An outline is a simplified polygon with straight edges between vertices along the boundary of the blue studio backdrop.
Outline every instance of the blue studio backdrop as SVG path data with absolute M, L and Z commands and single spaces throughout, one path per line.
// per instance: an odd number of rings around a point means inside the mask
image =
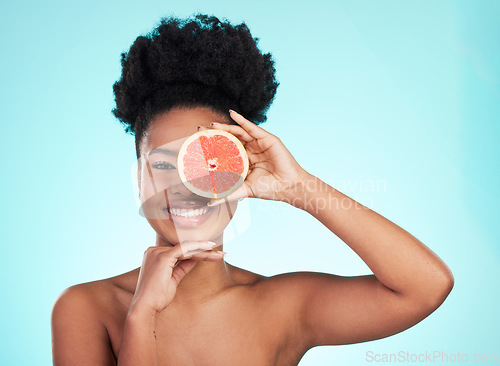
M 246 23 L 263 51 L 273 53 L 280 85 L 263 127 L 279 137 L 306 170 L 410 232 L 433 250 L 449 265 L 455 277 L 455 287 L 443 305 L 419 324 L 399 334 L 384 339 L 352 345 L 315 347 L 306 353 L 299 365 L 374 365 L 370 355 L 404 352 L 417 355 L 432 352 L 469 355 L 469 365 L 474 355 L 498 354 L 500 229 L 496 210 L 500 205 L 498 189 L 500 146 L 500 1 L 492 1 L 259 1 L 85 1 L 9 1 L 0 4 L 1 54 L 0 65 L 1 121 L 0 146 L 2 159 L 0 240 L 2 247 L 0 365 L 51 365 L 50 313 L 56 297 L 70 285 L 111 277 L 140 266 L 145 248 L 154 244 L 154 231 L 138 213 L 134 193 L 133 166 L 136 160 L 133 139 L 110 113 L 114 105 L 112 85 L 120 76 L 120 53 L 128 49 L 137 36 L 151 30 L 163 15 L 189 16 L 199 11 L 230 20 L 233 24 Z M 284 203 L 247 199 L 247 209 L 235 214 L 241 224 L 224 247 L 228 263 L 268 276 L 291 271 L 316 271 L 352 276 L 372 273 L 362 260 L 314 217 Z

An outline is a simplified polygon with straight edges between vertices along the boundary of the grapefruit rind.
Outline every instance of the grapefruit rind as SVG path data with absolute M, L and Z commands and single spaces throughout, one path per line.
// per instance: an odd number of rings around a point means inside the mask
M 234 135 L 224 130 L 213 128 L 212 129 L 202 130 L 195 133 L 187 138 L 182 145 L 179 151 L 178 158 L 178 172 L 182 182 L 191 192 L 203 197 L 213 199 L 218 199 L 226 197 L 232 193 L 242 185 L 248 173 L 249 167 L 249 161 L 247 153 L 241 141 Z M 202 136 L 205 136 L 210 138 L 217 135 L 223 135 L 236 145 L 237 148 L 243 161 L 243 171 L 240 175 L 238 181 L 229 189 L 223 192 L 216 193 L 213 190 L 209 191 L 201 189 L 192 184 L 185 174 L 185 169 L 184 158 L 187 152 L 187 150 L 190 144 Z

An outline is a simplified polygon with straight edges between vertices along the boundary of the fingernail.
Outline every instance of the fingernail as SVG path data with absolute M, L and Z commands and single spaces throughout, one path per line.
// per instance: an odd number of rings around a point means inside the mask
M 220 123 L 215 122 L 211 122 L 211 125 L 219 125 Z
M 217 251 L 217 253 L 224 255 L 227 253 L 222 251 Z
M 230 109 L 229 110 L 230 114 L 232 112 L 236 113 L 234 110 Z
M 200 130 L 200 128 L 203 126 L 198 126 L 197 129 Z
M 211 247 L 214 247 L 218 245 L 217 243 L 210 241 L 207 242 L 213 246 Z

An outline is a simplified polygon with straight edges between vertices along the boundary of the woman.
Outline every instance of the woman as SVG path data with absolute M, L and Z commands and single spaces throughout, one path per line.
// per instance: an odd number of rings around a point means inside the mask
M 245 24 L 233 26 L 214 17 L 199 14 L 190 19 L 164 18 L 150 34 L 138 37 L 128 52 L 122 54 L 122 76 L 114 85 L 116 104 L 113 113 L 135 137 L 137 156 L 139 160 L 138 179 L 143 214 L 156 232 L 156 244 L 146 249 L 141 267 L 115 277 L 68 287 L 56 300 L 52 311 L 53 365 L 87 364 L 92 365 L 296 365 L 307 350 L 315 346 L 348 344 L 378 339 L 398 333 L 418 323 L 440 306 L 452 289 L 454 281 L 451 271 L 441 259 L 416 238 L 390 221 L 339 192 L 302 168 L 278 138 L 260 127 L 278 86 L 271 54 L 262 54 Z M 249 197 L 286 202 L 311 214 L 354 250 L 373 271 L 373 275 L 346 277 L 326 273 L 298 272 L 266 277 L 234 266 L 224 261 L 223 232 L 242 197 Z M 234 134 L 244 145 L 250 159 L 250 171 L 242 186 L 222 202 L 209 200 L 193 194 L 182 185 L 168 181 L 165 188 L 154 186 L 154 178 L 175 172 L 175 155 L 182 141 L 200 128 L 218 128 Z

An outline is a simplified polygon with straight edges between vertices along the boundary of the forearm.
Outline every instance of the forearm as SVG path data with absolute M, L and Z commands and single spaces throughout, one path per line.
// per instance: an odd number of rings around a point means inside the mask
M 434 292 L 446 292 L 453 283 L 453 277 L 448 267 L 441 259 L 419 240 L 397 225 L 330 186 L 313 175 L 308 175 L 306 179 L 291 192 L 287 196 L 286 201 L 296 207 L 308 212 L 316 218 L 348 245 L 361 257 L 382 284 L 400 294 L 418 299 L 425 299 Z M 440 293 L 435 293 L 438 298 Z
M 145 366 L 158 366 L 156 336 L 154 332 L 155 324 L 155 315 L 137 310 L 129 312 L 126 319 L 118 358 L 117 366 L 134 366 L 138 365 Z

